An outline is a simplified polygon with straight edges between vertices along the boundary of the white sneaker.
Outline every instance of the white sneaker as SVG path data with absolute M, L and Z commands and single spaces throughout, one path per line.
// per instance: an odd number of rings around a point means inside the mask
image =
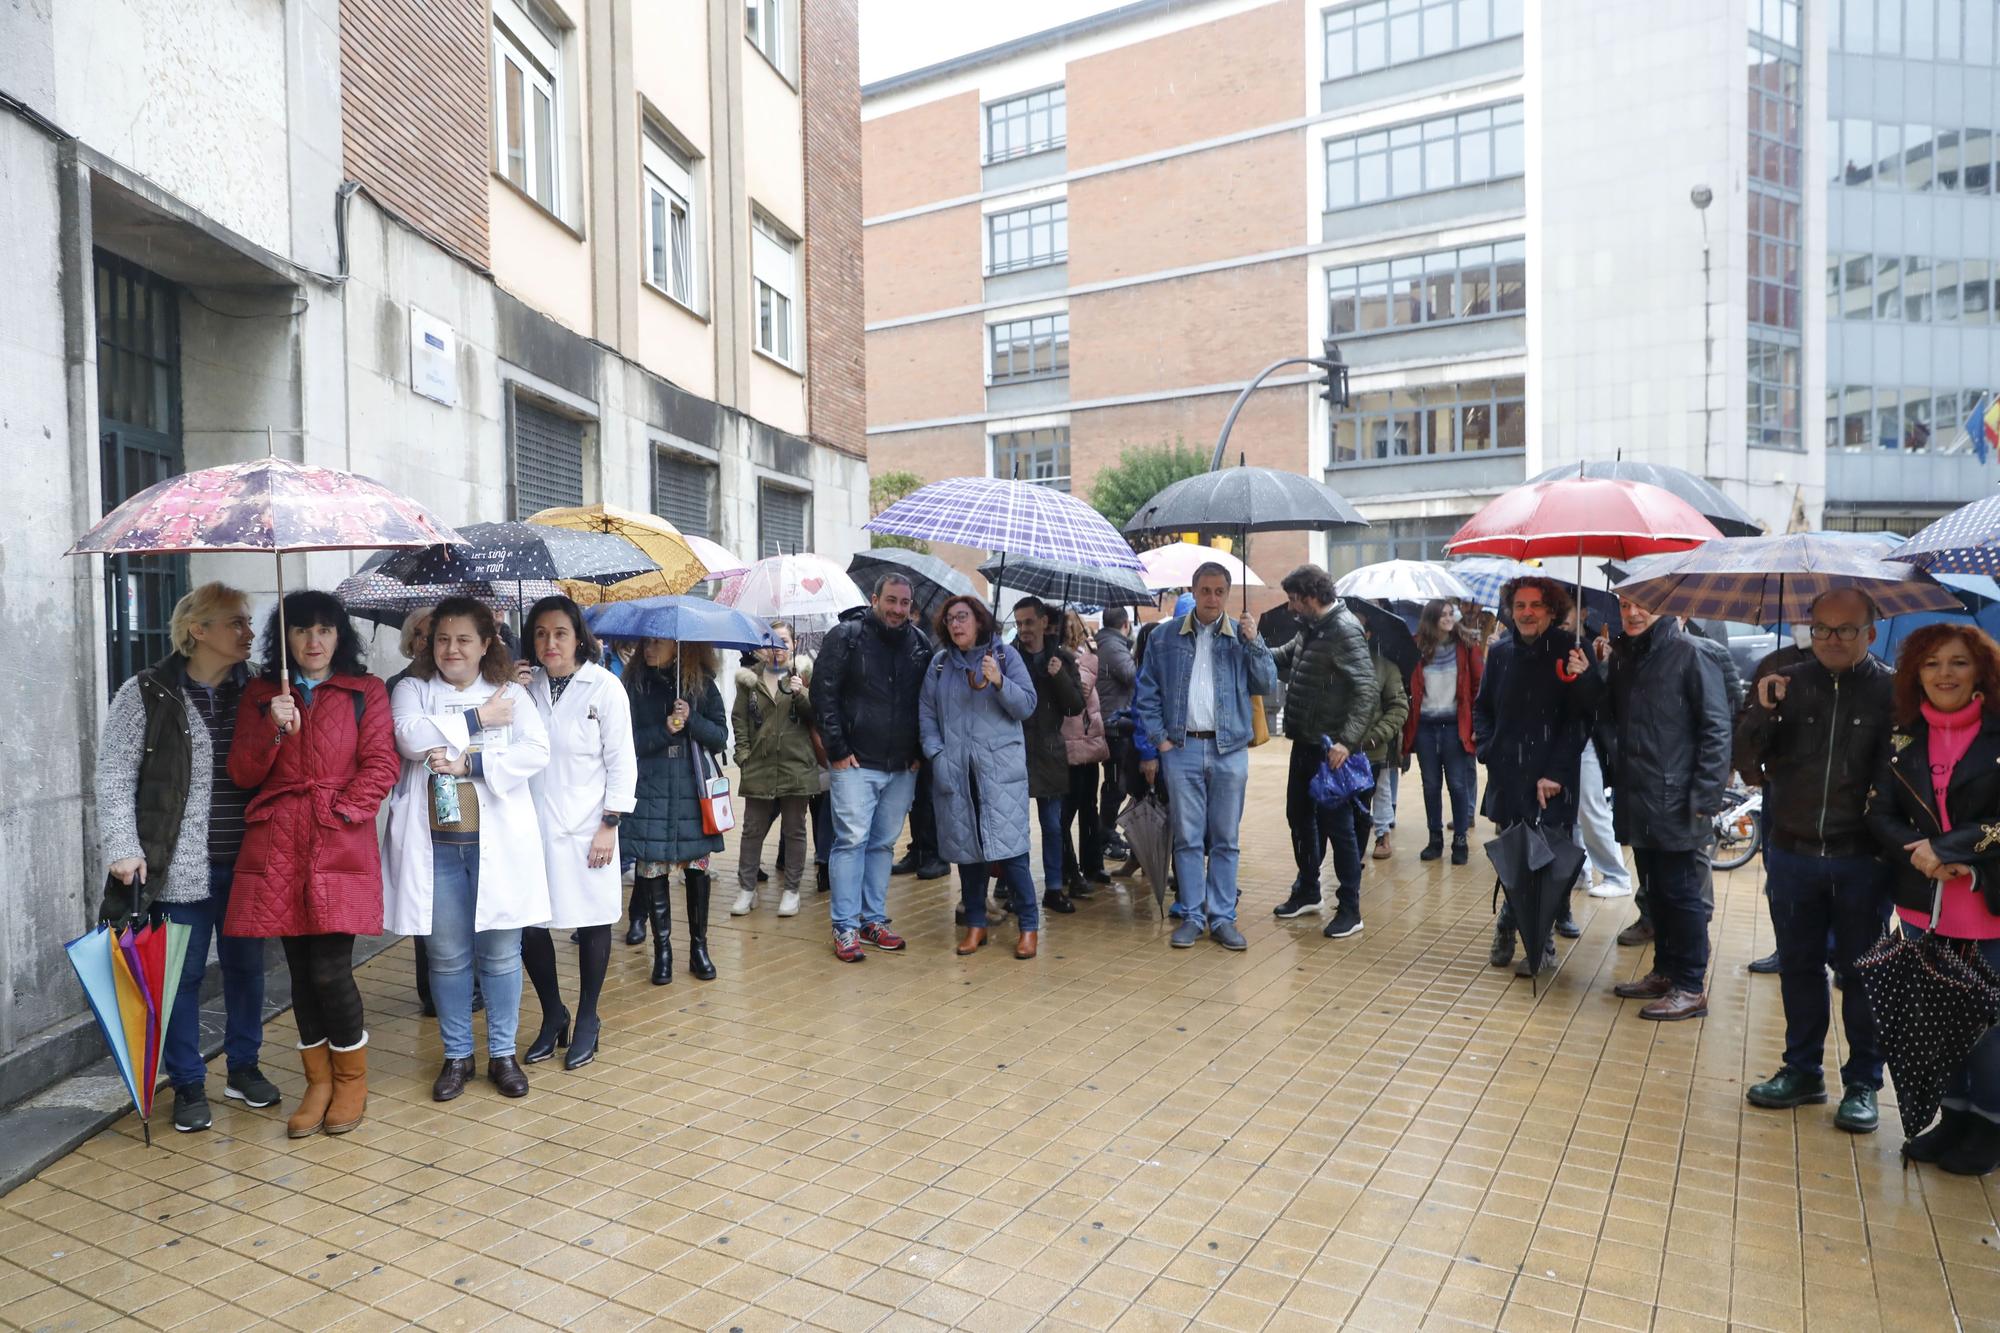
M 781 900 L 776 912 L 779 917 L 788 917 L 797 916 L 799 909 L 799 893 L 794 890 L 784 890 L 781 895 Z
M 756 907 L 757 895 L 754 890 L 739 890 L 730 911 L 731 916 L 741 916 L 749 914 Z
M 1617 898 L 1631 896 L 1633 889 L 1629 884 L 1621 885 L 1608 881 L 1597 881 L 1588 888 L 1587 895 L 1593 898 Z

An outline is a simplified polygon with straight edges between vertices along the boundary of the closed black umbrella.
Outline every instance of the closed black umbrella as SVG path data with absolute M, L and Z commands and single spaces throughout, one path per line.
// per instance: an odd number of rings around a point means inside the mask
M 1563 464 L 1528 479 L 1531 483 L 1579 476 L 1640 482 L 1665 489 L 1686 502 L 1704 516 L 1725 536 L 1760 536 L 1763 530 L 1749 514 L 1705 478 L 1671 465 L 1616 458 L 1587 460 L 1581 464 Z
M 567 530 L 534 523 L 476 523 L 459 528 L 463 544 L 382 553 L 366 562 L 358 572 L 379 573 L 398 582 L 415 585 L 460 582 L 506 583 L 511 581 L 572 579 L 607 584 L 659 570 L 659 564 L 626 539 L 608 534 Z
M 1204 538 L 1268 531 L 1321 531 L 1367 526 L 1367 520 L 1334 489 L 1307 476 L 1267 468 L 1240 466 L 1213 471 L 1186 478 L 1162 490 L 1138 510 L 1123 530 L 1128 535 L 1195 532 Z
M 1485 844 L 1484 850 L 1495 869 L 1498 885 L 1510 905 L 1532 975 L 1537 974 L 1549 946 L 1555 921 L 1559 918 L 1584 864 L 1584 849 L 1565 835 L 1551 841 L 1539 824 L 1521 822 Z
M 900 548 L 886 547 L 859 551 L 852 558 L 846 571 L 864 591 L 872 594 L 874 585 L 884 574 L 892 572 L 910 579 L 919 620 L 928 627 L 943 602 L 954 596 L 970 596 L 975 594 L 970 579 L 938 556 Z
M 1140 572 L 1041 558 L 1003 557 L 989 560 L 977 568 L 997 592 L 1002 587 L 1013 592 L 1089 605 L 1141 605 L 1155 602 L 1157 594 L 1147 588 Z
M 1395 611 L 1367 599 L 1348 597 L 1345 602 L 1369 632 L 1374 647 L 1400 670 L 1406 682 L 1419 665 L 1419 657 L 1414 636 L 1404 618 Z
M 1149 883 L 1157 907 L 1164 917 L 1166 895 L 1171 881 L 1173 862 L 1173 835 L 1170 815 L 1166 804 L 1155 795 L 1147 794 L 1130 800 L 1118 820 L 1118 827 L 1124 832 L 1128 845 Z
M 1906 1139 L 1923 1132 L 1937 1113 L 1946 1080 L 1964 1064 L 1975 1043 L 2000 1019 L 2000 977 L 1970 945 L 1928 934 L 1918 941 L 1902 933 L 1887 935 L 1855 963 L 1874 1014 L 1884 1058 L 1893 1079 Z

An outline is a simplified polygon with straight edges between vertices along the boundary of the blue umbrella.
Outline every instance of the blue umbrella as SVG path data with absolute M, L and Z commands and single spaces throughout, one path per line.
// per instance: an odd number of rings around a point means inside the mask
M 1499 608 L 1502 587 L 1507 582 L 1520 577 L 1545 575 L 1545 571 L 1538 567 L 1504 557 L 1490 556 L 1476 556 L 1448 562 L 1443 567 L 1464 583 L 1480 607 Z
M 1888 558 L 1917 565 L 1937 574 L 1952 573 L 2000 576 L 2000 496 L 1991 496 L 1965 505 L 1934 522 L 1890 552 Z
M 585 610 L 586 622 L 594 634 L 603 639 L 660 639 L 708 644 L 745 651 L 754 651 L 771 645 L 776 640 L 766 624 L 733 608 L 700 598 L 682 595 L 657 597 L 605 604 Z

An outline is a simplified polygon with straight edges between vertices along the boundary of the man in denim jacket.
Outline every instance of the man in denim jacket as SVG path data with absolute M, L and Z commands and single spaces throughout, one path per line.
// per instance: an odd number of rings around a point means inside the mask
M 1142 727 L 1161 757 L 1141 766 L 1148 780 L 1164 773 L 1175 836 L 1175 876 L 1182 921 L 1170 940 L 1174 948 L 1191 948 L 1205 931 L 1222 947 L 1240 951 L 1247 946 L 1236 924 L 1238 829 L 1243 809 L 1251 732 L 1251 695 L 1270 695 L 1277 675 L 1270 653 L 1252 625 L 1230 620 L 1222 611 L 1231 585 L 1228 570 L 1212 561 L 1195 571 L 1193 612 L 1154 631 L 1139 674 L 1134 702 Z

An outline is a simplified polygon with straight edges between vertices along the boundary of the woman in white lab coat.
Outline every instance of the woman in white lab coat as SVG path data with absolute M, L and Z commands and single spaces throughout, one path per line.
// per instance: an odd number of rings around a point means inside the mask
M 451 598 L 437 606 L 430 635 L 392 701 L 397 747 L 404 761 L 391 806 L 386 842 L 385 929 L 428 938 L 432 989 L 446 1059 L 432 1091 L 438 1102 L 458 1097 L 473 1072 L 472 973 L 475 957 L 486 1007 L 490 1079 L 505 1097 L 525 1096 L 529 1085 L 514 1052 L 521 991 L 521 929 L 549 921 L 550 903 L 539 824 L 529 783 L 549 762 L 549 742 L 542 719 L 523 687 L 511 681 L 512 666 L 490 610 L 473 599 Z M 457 819 L 440 812 L 432 776 L 458 780 L 438 793 L 458 806 Z
M 608 966 L 612 926 L 623 909 L 617 824 L 634 807 L 637 767 L 627 696 L 619 680 L 597 663 L 602 651 L 574 601 L 562 595 L 538 600 L 527 617 L 527 643 L 537 664 L 527 689 L 549 732 L 551 762 L 531 783 L 541 827 L 551 905 L 549 927 L 526 927 L 522 939 L 523 964 L 543 1010 L 540 1033 L 522 1055 L 524 1064 L 550 1059 L 559 1045 L 567 1046 L 564 1068 L 576 1069 L 594 1059 L 601 1027 L 597 1007 Z M 551 930 L 574 930 L 579 948 L 580 995 L 574 1020 L 561 999 Z

